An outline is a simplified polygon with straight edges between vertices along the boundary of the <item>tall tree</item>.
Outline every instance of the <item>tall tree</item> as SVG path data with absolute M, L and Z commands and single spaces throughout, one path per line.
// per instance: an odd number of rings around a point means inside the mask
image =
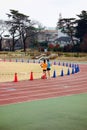
M 11 27 L 9 31 L 11 32 L 13 39 L 13 50 L 14 52 L 15 41 L 15 37 L 18 37 L 19 34 L 21 41 L 21 42 L 24 47 L 24 51 L 26 51 L 26 40 L 28 39 L 32 40 L 30 39 L 34 39 L 34 36 L 36 36 L 36 32 L 37 32 L 36 28 L 34 27 L 34 23 L 28 18 L 30 17 L 26 15 L 18 12 L 19 11 L 14 10 L 10 10 L 10 12 L 11 13 L 7 14 L 10 19 L 8 22 L 11 24 Z
M 87 52 L 87 11 L 83 11 L 85 10 L 81 11 L 81 12 L 78 16 L 77 14 L 78 18 L 76 21 L 77 22 L 76 33 L 76 37 L 80 39 L 80 44 L 81 42 L 80 46 L 80 50 L 84 52 L 84 51 Z
M 74 41 L 73 37 L 75 36 L 75 29 L 76 23 L 75 22 L 75 18 L 60 18 L 57 24 L 57 28 L 61 30 L 61 32 L 65 33 L 66 34 L 71 37 L 72 44 L 74 45 Z
M 28 20 L 28 16 L 27 16 L 23 14 L 18 12 L 19 11 L 14 10 L 10 10 L 10 12 L 11 13 L 7 14 L 9 18 L 9 19 L 10 20 L 5 22 L 10 25 L 10 29 L 9 30 L 12 36 L 13 45 L 12 50 L 13 51 L 14 51 L 14 47 L 16 43 L 15 40 L 17 36 L 19 38 L 20 36 L 22 43 L 23 41 L 24 48 L 24 52 L 26 50 L 25 45 L 25 39 L 24 41 L 25 37 L 24 37 L 26 34 L 26 28 L 28 25 L 29 22 L 30 24 L 30 20 Z
M 6 21 L 6 23 L 9 27 L 9 30 L 8 30 L 12 38 L 12 45 L 11 50 L 14 51 L 15 43 L 16 45 L 16 40 L 18 40 L 19 36 L 20 36 L 18 31 L 16 30 L 18 30 L 18 26 L 16 24 L 15 25 L 13 21 Z
M 83 11 L 85 10 L 81 11 L 81 13 L 82 14 L 76 15 L 80 18 L 76 20 L 77 24 L 76 29 L 76 37 L 80 39 L 81 42 L 85 42 L 85 39 L 87 41 L 85 36 L 87 35 L 87 11 Z

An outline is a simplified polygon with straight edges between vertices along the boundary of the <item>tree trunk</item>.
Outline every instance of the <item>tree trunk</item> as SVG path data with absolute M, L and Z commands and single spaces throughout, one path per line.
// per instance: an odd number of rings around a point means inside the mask
M 24 52 L 26 52 L 26 42 L 25 41 L 27 40 L 23 39 L 24 48 Z
M 0 51 L 2 51 L 2 38 L 0 38 Z
M 13 42 L 12 47 L 12 51 L 14 51 L 15 44 L 14 35 L 12 41 Z

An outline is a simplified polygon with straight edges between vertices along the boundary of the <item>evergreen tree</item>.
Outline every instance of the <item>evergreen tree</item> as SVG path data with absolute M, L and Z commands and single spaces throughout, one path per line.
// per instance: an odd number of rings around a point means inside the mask
M 13 42 L 13 46 L 12 51 L 14 51 L 14 47 L 16 43 L 15 41 L 17 41 L 14 39 L 19 38 L 21 39 L 21 42 L 24 48 L 24 51 L 26 51 L 26 46 L 27 48 L 26 41 L 28 39 L 30 39 L 31 42 L 31 39 L 34 39 L 35 41 L 34 36 L 36 36 L 36 32 L 37 32 L 36 28 L 34 26 L 34 22 L 33 24 L 29 18 L 30 17 L 26 15 L 18 12 L 17 10 L 10 10 L 10 12 L 11 13 L 7 14 L 10 20 L 5 22 L 11 26 L 11 28 L 9 30 L 12 36 Z
M 68 35 L 69 36 L 70 36 L 72 43 L 74 46 L 74 41 L 73 37 L 75 36 L 75 29 L 76 23 L 75 22 L 75 18 L 63 18 L 59 19 L 59 20 L 57 24 L 57 28 L 61 30 L 61 32 L 62 32 Z
M 76 19 L 77 24 L 76 31 L 76 37 L 80 39 L 81 42 L 85 41 L 84 40 L 84 38 L 87 33 L 87 11 L 85 11 L 83 10 L 80 15 L 76 15 L 80 18 L 77 20 Z

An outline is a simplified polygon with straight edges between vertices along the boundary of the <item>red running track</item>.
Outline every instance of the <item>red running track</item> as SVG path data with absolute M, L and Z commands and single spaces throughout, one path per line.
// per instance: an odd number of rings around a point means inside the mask
M 13 103 L 26 102 L 34 100 L 38 100 L 50 98 L 61 96 L 66 96 L 70 95 L 83 93 L 87 93 L 87 64 L 83 65 L 79 65 L 80 70 L 79 72 L 74 74 L 68 75 L 61 77 L 61 76 L 59 77 L 47 79 L 42 79 L 30 81 L 26 80 L 28 81 L 12 82 L 0 83 L 0 105 L 12 104 Z

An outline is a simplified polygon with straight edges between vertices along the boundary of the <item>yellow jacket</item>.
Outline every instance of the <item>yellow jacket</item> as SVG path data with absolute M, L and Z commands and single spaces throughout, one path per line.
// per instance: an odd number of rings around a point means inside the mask
M 47 70 L 47 64 L 46 63 L 42 63 L 41 66 L 43 70 Z

